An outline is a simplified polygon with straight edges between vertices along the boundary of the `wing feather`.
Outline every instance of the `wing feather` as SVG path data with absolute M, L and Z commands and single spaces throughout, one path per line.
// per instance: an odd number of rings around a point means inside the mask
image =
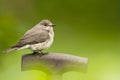
M 48 31 L 46 30 L 40 30 L 32 31 L 34 30 L 29 30 L 28 32 L 24 34 L 24 35 L 16 45 L 12 47 L 21 47 L 29 44 L 33 44 L 40 43 L 44 42 L 49 39 Z

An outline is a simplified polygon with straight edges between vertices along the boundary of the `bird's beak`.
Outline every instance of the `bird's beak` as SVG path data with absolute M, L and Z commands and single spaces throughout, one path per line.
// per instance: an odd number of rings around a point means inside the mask
M 50 26 L 54 27 L 57 25 L 53 24 Z

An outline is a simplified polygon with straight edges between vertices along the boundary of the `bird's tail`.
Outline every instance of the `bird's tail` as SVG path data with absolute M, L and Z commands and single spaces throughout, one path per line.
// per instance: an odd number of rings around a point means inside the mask
M 4 51 L 3 52 L 3 53 L 7 53 L 13 51 L 13 50 L 17 50 L 19 48 L 15 47 L 14 48 L 10 48 Z

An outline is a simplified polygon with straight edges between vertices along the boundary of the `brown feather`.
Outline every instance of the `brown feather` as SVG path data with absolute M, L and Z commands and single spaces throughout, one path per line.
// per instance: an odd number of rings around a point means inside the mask
M 15 48 L 15 47 L 22 47 L 29 44 L 43 43 L 42 42 L 45 42 L 47 39 L 49 39 L 48 31 L 47 30 L 38 30 L 38 29 L 37 30 L 36 29 L 34 29 L 34 32 L 32 32 L 33 29 L 29 30 L 20 40 L 15 46 L 12 46 L 11 48 Z M 36 30 L 36 31 L 35 30 Z

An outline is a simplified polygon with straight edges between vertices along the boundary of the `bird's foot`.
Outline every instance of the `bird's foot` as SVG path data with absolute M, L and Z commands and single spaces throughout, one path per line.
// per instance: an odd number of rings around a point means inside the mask
M 50 52 L 44 52 L 40 51 L 40 54 L 45 55 L 49 53 Z
M 33 53 L 31 54 L 35 55 L 44 56 L 42 55 L 46 55 L 50 52 L 46 52 L 38 51 L 33 51 Z
M 40 52 L 36 51 L 33 51 L 33 54 L 38 54 Z

